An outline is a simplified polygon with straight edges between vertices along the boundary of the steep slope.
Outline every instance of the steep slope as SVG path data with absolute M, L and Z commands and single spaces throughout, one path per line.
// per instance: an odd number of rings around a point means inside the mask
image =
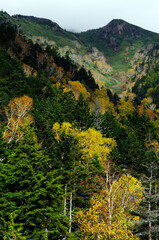
M 99 50 L 103 51 L 106 57 L 110 57 L 112 63 L 114 57 L 125 50 L 124 47 L 127 48 L 127 53 L 130 47 L 131 53 L 137 48 L 141 48 L 150 44 L 154 44 L 159 42 L 159 34 L 148 31 L 119 19 L 114 19 L 116 20 L 113 20 L 107 25 L 102 28 L 87 31 L 79 34 L 79 38 L 90 46 L 94 46 L 98 48 Z
M 159 144 L 159 114 L 155 113 L 144 103 L 137 106 L 130 101 L 121 99 L 105 89 L 97 89 L 91 74 L 86 72 L 84 68 L 78 69 L 69 58 L 60 57 L 55 48 L 48 47 L 44 49 L 16 32 L 10 24 L 1 24 L 0 29 L 0 168 L 0 186 L 1 192 L 0 205 L 0 239 L 47 239 L 51 240 L 60 239 L 71 239 L 78 240 L 87 237 L 94 239 L 94 233 L 99 232 L 99 220 L 102 216 L 101 239 L 110 239 L 110 231 L 112 239 L 140 239 L 136 236 L 137 232 L 141 240 L 148 239 L 151 233 L 153 240 L 158 236 L 158 198 L 156 201 L 156 186 L 158 182 Z M 85 231 L 90 235 L 83 235 L 83 230 L 79 231 L 79 216 L 86 226 Z M 142 199 L 143 193 L 143 188 L 139 179 L 142 179 L 142 184 L 146 190 L 144 201 L 140 209 L 136 208 Z M 140 222 L 139 215 L 142 225 L 133 232 L 133 224 Z M 95 212 L 90 210 L 92 199 L 94 199 Z M 155 82 L 159 75 L 157 71 L 153 76 Z M 87 231 L 91 219 L 91 232 Z M 95 48 L 93 54 L 95 59 L 97 51 Z M 134 215 L 137 210 L 137 219 Z M 149 220 L 150 213 L 153 218 Z M 114 203 L 109 207 L 109 202 Z M 112 213 L 110 218 L 108 212 Z M 133 210 L 133 216 L 130 215 Z M 89 215 L 85 215 L 87 211 Z
M 117 71 L 126 71 L 131 68 L 132 64 L 136 60 L 140 60 L 140 54 L 145 50 L 144 55 L 147 55 L 148 51 L 152 50 L 154 46 L 159 43 L 159 34 L 148 31 L 119 19 L 115 19 L 117 20 L 112 20 L 109 24 L 102 28 L 81 33 L 79 37 L 84 43 L 91 47 L 94 46 L 98 49 L 103 52 L 105 56 L 109 61 L 110 65 Z M 138 56 L 134 55 L 138 52 Z
M 120 93 L 128 89 L 131 90 L 135 82 L 140 78 L 144 76 L 155 67 L 158 61 L 159 51 L 159 34 L 148 31 L 119 19 L 112 20 L 109 24 L 101 28 L 76 34 L 64 30 L 57 24 L 47 19 L 39 18 L 28 16 L 15 15 L 11 17 L 6 12 L 0 12 L 0 23 L 5 22 L 9 22 L 13 24 L 19 33 L 21 33 L 34 42 L 39 44 L 44 48 L 48 45 L 52 47 L 57 47 L 61 56 L 69 55 L 72 60 L 80 67 L 84 66 L 86 70 L 91 72 L 96 81 L 100 87 L 105 86 L 116 92 Z
M 31 90 L 30 95 L 34 94 L 36 91 L 42 94 L 42 90 L 50 81 L 50 84 L 54 84 L 58 83 L 67 84 L 70 80 L 74 81 L 78 80 L 84 84 L 88 91 L 94 90 L 99 88 L 91 74 L 89 73 L 83 68 L 79 71 L 77 66 L 68 58 L 61 57 L 56 50 L 49 47 L 45 50 L 38 44 L 33 44 L 33 42 L 29 40 L 26 40 L 25 36 L 16 33 L 15 29 L 9 24 L 2 24 L 0 27 L 0 79 L 0 104 L 3 102 L 5 105 L 11 97 L 12 98 L 16 95 L 24 94 L 23 90 L 27 89 Z M 31 87 L 27 85 L 32 81 Z M 40 86 L 40 90 L 38 89 L 38 85 Z
M 137 80 L 137 81 L 134 86 L 132 90 L 136 94 L 137 98 L 138 101 L 142 101 L 143 102 L 153 110 L 155 109 L 155 106 L 158 110 L 159 106 L 159 66 L 157 66 L 157 67 L 148 73 L 147 76 L 141 78 Z
M 78 34 L 79 39 L 89 48 L 95 48 L 102 52 L 104 56 L 107 60 L 107 63 L 112 67 L 106 77 L 111 84 L 106 85 L 116 90 L 119 88 L 125 90 L 125 83 L 132 79 L 136 82 L 137 79 L 147 74 L 151 70 L 155 67 L 158 61 L 159 51 L 159 34 L 148 31 L 124 21 L 119 19 L 113 20 L 107 25 L 102 28 L 91 30 Z
M 51 21 L 51 20 L 30 16 L 16 15 L 10 16 L 5 12 L 0 12 L 0 21 L 1 23 L 6 22 L 10 22 L 11 24 L 16 25 L 17 30 L 21 33 L 25 34 L 28 38 L 33 38 L 37 39 L 41 38 L 45 43 L 45 39 L 49 41 L 47 42 L 53 45 L 57 44 L 54 42 L 58 42 L 58 46 L 65 46 L 67 43 L 70 47 L 72 45 L 71 41 L 76 39 L 75 35 L 62 29 L 57 23 Z

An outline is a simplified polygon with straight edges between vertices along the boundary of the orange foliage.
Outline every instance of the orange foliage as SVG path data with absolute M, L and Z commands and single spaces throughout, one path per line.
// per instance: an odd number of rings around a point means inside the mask
M 15 41 L 17 45 L 18 44 L 22 49 L 24 54 L 25 53 L 27 55 L 29 55 L 31 50 L 31 46 L 32 44 L 30 40 L 30 42 L 26 42 L 25 39 L 25 37 L 21 35 L 18 35 L 17 33 Z
M 23 67 L 24 73 L 25 73 L 27 77 L 32 76 L 36 77 L 38 75 L 37 71 L 32 68 L 31 66 L 24 64 L 23 63 Z
M 53 83 L 56 83 L 57 81 L 56 77 L 54 76 L 52 76 L 50 77 Z
M 152 110 L 148 108 L 147 110 L 146 108 L 146 113 L 150 118 L 151 120 L 155 120 L 153 119 L 157 118 L 157 116 Z
M 69 79 L 70 78 L 71 79 L 72 78 L 71 74 L 72 73 L 68 71 L 67 74 Z
M 139 105 L 141 106 L 138 106 L 138 113 L 141 117 L 143 115 L 145 111 L 144 112 L 144 108 L 143 105 Z
M 64 73 L 65 73 L 63 68 L 62 67 L 58 67 L 56 73 L 56 78 L 59 80 L 57 81 L 61 81 L 64 75 Z
M 151 109 L 146 107 L 146 104 L 149 102 L 145 101 L 147 102 L 144 101 L 143 103 L 142 101 L 143 105 L 138 106 L 138 112 L 141 117 L 143 114 L 146 114 L 150 119 L 151 120 L 153 121 L 155 119 L 159 119 L 158 115 L 151 110 Z

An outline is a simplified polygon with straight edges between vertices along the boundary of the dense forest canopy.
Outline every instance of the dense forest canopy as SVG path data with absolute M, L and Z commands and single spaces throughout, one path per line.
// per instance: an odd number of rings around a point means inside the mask
M 45 48 L 26 40 L 24 36 L 18 34 L 10 24 L 2 24 L 0 30 L 0 163 L 0 238 L 8 240 L 15 239 L 57 239 L 114 239 L 143 240 L 158 239 L 159 233 L 159 197 L 159 167 L 159 101 L 158 97 L 159 71 L 158 67 L 143 78 L 139 79 L 134 86 L 133 93 L 128 90 L 126 97 L 121 99 L 118 95 L 105 88 L 100 89 L 91 73 L 86 71 L 84 67 L 80 68 L 69 58 L 68 54 L 64 57 L 60 56 L 58 49 L 49 47 Z

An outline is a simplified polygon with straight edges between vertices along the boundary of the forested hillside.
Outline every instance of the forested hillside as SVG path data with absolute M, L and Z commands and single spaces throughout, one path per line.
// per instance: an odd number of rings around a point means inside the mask
M 68 55 L 71 60 L 76 64 L 78 68 L 84 67 L 88 71 L 90 71 L 99 87 L 103 87 L 110 88 L 114 93 L 116 92 L 122 94 L 128 86 L 130 91 L 138 79 L 144 76 L 155 67 L 157 66 L 159 57 L 159 34 L 146 30 L 120 19 L 115 19 L 103 27 L 79 33 L 75 33 L 69 32 L 63 29 L 56 23 L 48 19 L 40 18 L 32 16 L 16 15 L 11 16 L 6 12 L 0 11 L 0 24 L 5 23 L 10 23 L 13 25 L 17 32 L 36 43 L 37 43 L 43 48 L 47 47 L 48 45 L 57 49 L 61 56 Z
M 159 108 L 159 68 L 158 64 L 156 68 L 155 68 L 148 74 L 146 76 L 139 79 L 138 79 L 133 88 L 133 92 L 137 95 L 139 101 L 143 100 L 145 98 L 149 99 L 148 100 L 147 104 L 150 106 L 150 104 L 152 109 Z
M 48 46 L 44 48 L 19 34 L 15 30 L 11 24 L 1 24 L 0 30 L 0 163 L 0 239 L 8 240 L 19 239 L 37 240 L 42 239 L 56 240 L 67 239 L 76 239 L 143 240 L 158 239 L 159 235 L 159 178 L 159 128 L 158 71 L 158 67 L 142 79 L 137 82 L 132 93 L 128 91 L 125 100 L 105 88 L 100 89 L 91 73 L 83 67 L 79 68 L 66 53 L 65 57 L 60 56 L 55 47 Z

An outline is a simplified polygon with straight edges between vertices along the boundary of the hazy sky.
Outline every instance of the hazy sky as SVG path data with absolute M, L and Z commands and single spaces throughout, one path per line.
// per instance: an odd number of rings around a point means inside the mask
M 28 15 L 39 17 L 47 18 L 59 24 L 62 28 L 73 31 L 84 31 L 97 28 L 102 27 L 109 23 L 113 19 L 122 19 L 128 22 L 139 26 L 146 29 L 159 33 L 159 0 L 0 0 L 0 9 L 7 12 L 11 15 L 17 14 Z

